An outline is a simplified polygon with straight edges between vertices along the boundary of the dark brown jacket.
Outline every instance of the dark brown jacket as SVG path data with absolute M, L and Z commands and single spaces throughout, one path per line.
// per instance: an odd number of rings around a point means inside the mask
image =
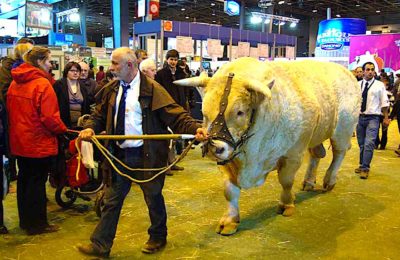
M 198 127 L 202 127 L 180 106 L 173 100 L 166 90 L 153 80 L 140 73 L 140 88 L 139 101 L 142 111 L 142 124 L 143 134 L 168 134 L 167 128 L 168 126 L 176 133 L 195 134 Z M 106 130 L 106 134 L 114 134 L 114 126 L 113 121 L 115 109 L 116 98 L 120 83 L 118 80 L 114 80 L 104 87 L 101 91 L 101 103 L 98 104 L 90 119 L 86 121 L 85 128 L 93 128 L 96 134 Z M 144 140 L 144 168 L 157 168 L 166 166 L 168 159 L 168 150 L 169 140 Z M 108 164 L 103 164 L 104 178 L 106 184 L 110 184 L 110 168 Z M 106 141 L 104 146 L 111 148 L 112 144 Z M 145 179 L 154 174 L 154 173 L 144 174 Z

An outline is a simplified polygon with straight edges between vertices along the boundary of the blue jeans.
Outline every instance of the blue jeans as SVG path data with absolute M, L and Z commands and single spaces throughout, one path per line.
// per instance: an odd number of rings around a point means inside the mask
M 90 239 L 94 246 L 101 252 L 110 252 L 116 232 L 118 222 L 124 200 L 131 187 L 131 181 L 126 178 L 121 176 L 114 171 L 112 185 L 106 189 L 104 199 L 104 206 L 101 213 L 101 218 Z M 164 199 L 162 193 L 162 189 L 164 185 L 165 174 L 163 174 L 150 182 L 139 184 L 142 190 L 148 209 L 151 221 L 151 225 L 148 231 L 151 239 L 165 239 L 167 235 L 167 229 L 166 225 L 167 217 Z M 136 168 L 143 168 L 143 148 L 129 148 L 127 149 L 121 149 L 115 154 L 118 158 L 123 160 L 128 166 Z M 152 176 L 152 173 L 132 172 L 128 174 L 137 179 L 147 179 Z
M 369 170 L 372 159 L 375 146 L 375 143 L 379 129 L 380 123 L 380 115 L 360 115 L 356 131 L 357 131 L 357 138 L 360 149 L 360 159 L 359 163 L 361 169 L 365 170 Z

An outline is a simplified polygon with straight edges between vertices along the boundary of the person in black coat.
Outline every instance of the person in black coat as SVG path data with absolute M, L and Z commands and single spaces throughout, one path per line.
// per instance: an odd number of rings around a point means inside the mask
M 63 77 L 55 82 L 53 86 L 57 97 L 60 112 L 60 116 L 64 124 L 70 129 L 78 129 L 77 123 L 79 118 L 80 117 L 86 114 L 90 114 L 90 99 L 88 95 L 86 87 L 81 87 L 79 79 L 81 72 L 81 66 L 75 62 L 69 62 L 65 67 L 63 73 Z M 64 184 L 65 180 L 66 164 L 65 165 L 66 155 L 66 151 L 70 140 L 74 139 L 76 136 L 68 133 L 62 136 L 59 136 L 59 149 L 57 157 L 56 157 L 52 168 L 50 180 L 52 186 L 59 186 Z
M 77 128 L 77 119 L 81 116 L 85 114 L 90 114 L 90 104 L 88 101 L 88 94 L 86 88 L 80 86 L 79 77 L 80 79 L 81 68 L 79 64 L 75 62 L 69 62 L 65 67 L 63 73 L 63 78 L 56 81 L 53 87 L 57 96 L 61 118 L 65 125 L 69 128 Z

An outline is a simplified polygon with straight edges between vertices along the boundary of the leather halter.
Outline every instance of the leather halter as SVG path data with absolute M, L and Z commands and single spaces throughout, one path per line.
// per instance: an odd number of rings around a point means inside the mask
M 228 104 L 228 99 L 231 89 L 232 81 L 235 73 L 229 73 L 228 79 L 224 91 L 224 93 L 221 99 L 220 104 L 219 112 L 217 116 L 210 126 L 208 130 L 210 136 L 203 146 L 202 154 L 203 158 L 208 152 L 208 145 L 212 145 L 214 140 L 219 140 L 227 143 L 234 148 L 232 156 L 226 160 L 216 163 L 219 165 L 224 165 L 232 160 L 240 153 L 239 148 L 254 134 L 248 135 L 248 133 L 250 128 L 253 123 L 253 119 L 255 111 L 253 108 L 250 120 L 250 125 L 245 131 L 238 141 L 236 142 L 229 131 L 224 115 Z

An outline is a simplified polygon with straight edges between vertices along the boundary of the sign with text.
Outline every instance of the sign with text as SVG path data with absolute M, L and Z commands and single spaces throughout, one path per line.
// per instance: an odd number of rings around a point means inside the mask
M 286 46 L 286 53 L 285 57 L 289 59 L 294 60 L 295 58 L 295 47 Z
M 144 17 L 146 14 L 146 0 L 138 0 L 138 7 L 137 11 L 138 17 Z
M 259 57 L 261 57 L 268 58 L 269 56 L 269 45 L 267 44 L 263 44 L 259 43 L 257 44 L 258 48 L 258 53 Z
M 259 59 L 259 51 L 257 47 L 250 47 L 250 57 L 252 57 L 258 59 Z
M 193 42 L 192 37 L 178 36 L 176 38 L 176 48 L 178 52 L 186 54 L 192 54 L 194 50 L 193 46 Z
M 223 57 L 223 50 L 221 44 L 221 40 L 211 39 L 207 39 L 207 52 L 210 57 Z
M 151 17 L 158 17 L 159 15 L 159 10 L 160 12 L 159 8 L 160 8 L 159 4 L 159 0 L 151 0 L 149 6 L 149 14 L 153 16 Z
M 238 46 L 237 55 L 239 58 L 242 57 L 249 57 L 250 55 L 250 43 L 248 42 L 238 42 Z
M 173 28 L 173 22 L 171 21 L 165 20 L 167 21 L 163 21 L 163 27 L 164 31 L 171 32 L 172 32 Z

